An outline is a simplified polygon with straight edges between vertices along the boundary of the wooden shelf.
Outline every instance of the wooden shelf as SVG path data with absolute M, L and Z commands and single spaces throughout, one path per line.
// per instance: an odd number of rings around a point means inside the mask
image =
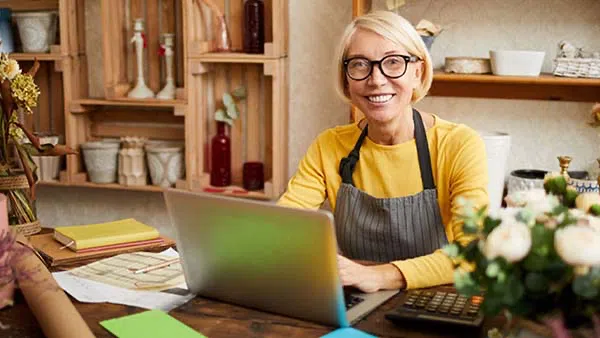
M 87 106 L 118 106 L 141 107 L 171 108 L 178 108 L 186 105 L 186 100 L 170 100 L 148 99 L 128 99 L 124 98 L 122 99 L 114 99 L 110 100 L 100 99 L 83 99 L 73 100 L 72 103 L 76 105 Z
M 60 54 L 56 53 L 10 53 L 9 57 L 18 61 L 32 61 L 36 59 L 39 61 L 57 61 L 62 59 L 64 57 Z
M 140 191 L 161 192 L 165 189 L 163 187 L 151 185 L 141 186 L 127 186 L 114 183 L 108 184 L 98 184 L 90 182 L 78 183 L 66 183 L 58 181 L 41 181 L 37 184 L 44 186 L 49 186 L 72 187 L 82 187 L 91 188 L 108 189 L 119 190 Z
M 192 56 L 190 59 L 202 62 L 225 63 L 264 63 L 273 60 L 277 59 L 280 57 L 272 56 L 267 56 L 263 54 L 232 53 L 205 53 Z
M 549 100 L 593 102 L 597 101 L 600 96 L 600 79 L 558 77 L 551 74 L 543 74 L 536 77 L 514 76 L 501 76 L 486 74 L 454 74 L 435 71 L 432 87 L 428 95 L 437 96 L 443 96 L 489 98 L 516 99 Z

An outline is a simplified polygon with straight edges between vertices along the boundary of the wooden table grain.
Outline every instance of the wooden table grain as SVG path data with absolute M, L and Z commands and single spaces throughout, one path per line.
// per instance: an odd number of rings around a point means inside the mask
M 304 337 L 319 337 L 331 332 L 335 328 L 246 308 L 200 297 L 196 297 L 180 307 L 168 313 L 175 318 L 210 338 L 229 337 L 283 337 L 287 338 Z M 426 325 L 414 323 L 397 326 L 384 318 L 385 313 L 400 305 L 404 296 L 398 295 L 388 301 L 358 323 L 354 327 L 379 337 L 410 338 L 445 338 L 486 337 L 489 329 L 493 327 L 501 327 L 505 322 L 501 317 L 487 319 L 481 329 L 459 329 L 455 327 L 430 324 Z M 0 330 L 0 337 L 39 338 L 44 336 L 23 298 L 17 294 L 15 306 L 0 310 L 0 324 L 11 326 L 6 330 Z M 82 303 L 72 300 L 75 306 L 97 337 L 115 338 L 115 337 L 99 325 L 100 321 L 145 311 L 144 309 L 128 306 L 103 303 Z

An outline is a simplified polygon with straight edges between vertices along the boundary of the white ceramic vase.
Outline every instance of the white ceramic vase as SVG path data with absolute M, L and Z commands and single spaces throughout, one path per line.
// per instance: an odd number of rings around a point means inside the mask
M 147 184 L 147 173 L 144 155 L 144 150 L 141 148 L 126 148 L 119 151 L 119 158 L 118 160 L 119 184 L 129 186 L 142 186 Z
M 112 183 L 116 182 L 117 176 L 117 171 L 118 153 L 120 145 L 119 143 L 109 142 L 89 142 L 81 144 L 81 148 L 83 153 L 84 160 L 90 181 L 94 183 Z
M 510 137 L 507 133 L 480 131 L 480 134 L 485 144 L 488 168 L 488 175 L 489 179 L 488 184 L 488 190 L 489 200 L 488 211 L 493 212 L 497 211 L 501 206 L 504 189 L 506 166 L 510 149 Z
M 162 144 L 157 144 L 146 146 L 146 152 L 148 167 L 153 185 L 157 185 L 163 187 L 171 187 L 180 179 L 184 177 L 184 169 L 185 171 L 183 145 L 175 145 L 167 143 Z
M 35 12 L 16 12 L 11 15 L 16 19 L 16 21 L 22 46 L 24 52 L 37 53 L 44 53 L 49 51 L 51 45 L 55 43 L 56 38 L 57 16 L 56 11 L 37 11 Z

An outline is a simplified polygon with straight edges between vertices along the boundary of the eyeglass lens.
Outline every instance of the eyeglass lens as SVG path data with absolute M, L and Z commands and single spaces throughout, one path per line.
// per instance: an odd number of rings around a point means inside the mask
M 378 62 L 376 61 L 371 61 L 365 58 L 354 58 L 350 60 L 347 65 L 347 72 L 350 77 L 355 80 L 361 80 L 366 78 L 371 74 L 373 65 L 374 63 L 378 63 L 383 75 L 392 78 L 397 78 L 402 76 L 406 70 L 407 62 L 402 56 L 394 55 L 389 55 Z

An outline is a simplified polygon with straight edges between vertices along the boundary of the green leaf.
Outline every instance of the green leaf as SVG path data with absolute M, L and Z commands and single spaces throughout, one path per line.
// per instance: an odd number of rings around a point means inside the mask
M 549 285 L 549 281 L 543 274 L 535 272 L 531 272 L 526 274 L 525 281 L 525 287 L 530 291 L 536 293 L 547 292 Z
M 600 205 L 596 204 L 594 204 L 590 207 L 589 212 L 589 213 L 595 216 L 599 216 L 600 214 Z
M 231 106 L 226 106 L 226 113 L 228 117 L 235 120 L 236 119 L 239 117 L 239 114 L 235 105 Z
M 224 93 L 222 96 L 223 103 L 225 106 L 234 105 L 235 103 L 235 102 L 231 94 L 228 93 Z
M 497 219 L 489 218 L 491 217 L 486 217 L 484 220 L 484 228 L 483 230 L 486 235 L 487 235 L 492 232 L 492 230 L 498 226 L 500 223 L 501 225 L 501 220 Z
M 584 298 L 591 299 L 597 296 L 599 292 L 598 288 L 594 286 L 593 279 L 588 273 L 588 275 L 576 277 L 572 285 L 573 292 L 578 295 Z
M 548 261 L 546 257 L 538 254 L 534 252 L 531 252 L 523 261 L 523 266 L 526 270 L 531 271 L 535 271 L 539 272 L 544 270 L 548 264 Z
M 456 258 L 459 254 L 459 247 L 455 244 L 449 244 L 444 246 L 443 251 L 446 255 L 452 258 Z
M 226 116 L 224 111 L 222 109 L 218 109 L 215 113 L 215 119 L 216 121 L 228 123 L 230 126 L 233 125 L 233 120 Z
M 232 93 L 233 96 L 238 99 L 242 99 L 246 98 L 246 88 L 242 86 L 233 90 Z
M 567 186 L 567 184 L 566 179 L 562 176 L 555 176 L 555 177 L 548 179 L 544 184 L 544 189 L 545 189 L 547 193 L 552 194 L 559 196 L 565 195 L 564 194 L 566 190 Z
M 503 297 L 503 302 L 508 305 L 513 305 L 520 301 L 525 293 L 525 288 L 523 284 L 517 277 L 514 273 L 507 277 L 506 283 L 504 283 L 503 292 L 504 296 Z
M 578 195 L 578 193 L 576 190 L 572 189 L 566 189 L 566 191 L 563 198 L 563 203 L 566 207 L 571 208 L 575 207 L 575 201 Z
M 500 266 L 497 262 L 493 262 L 489 264 L 486 269 L 486 276 L 492 278 L 496 277 L 499 273 L 501 269 L 500 270 Z

